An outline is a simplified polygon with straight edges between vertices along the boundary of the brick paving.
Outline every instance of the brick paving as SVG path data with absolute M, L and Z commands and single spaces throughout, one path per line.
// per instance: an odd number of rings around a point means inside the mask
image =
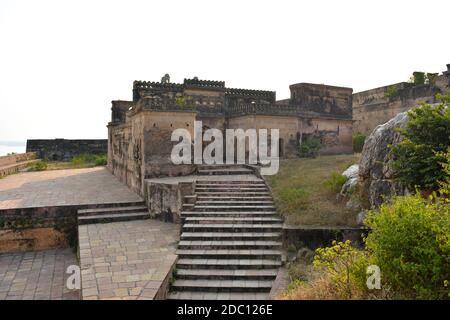
M 79 299 L 80 294 L 79 290 L 70 290 L 66 288 L 66 279 L 71 275 L 66 274 L 67 267 L 71 265 L 78 265 L 75 253 L 70 249 L 56 249 L 32 252 L 10 253 L 0 254 L 0 300 L 72 300 Z
M 102 224 L 93 224 L 79 226 L 80 261 L 82 278 L 82 298 L 87 300 L 108 299 L 154 299 L 161 285 L 168 275 L 176 260 L 175 250 L 179 235 L 179 225 L 168 223 L 155 220 L 121 222 Z
M 141 201 L 142 199 L 114 176 L 104 167 L 94 167 L 94 168 L 60 170 L 53 170 L 37 172 L 27 172 L 11 175 L 4 178 L 0 179 L 0 210 L 5 209 L 29 207 L 41 207 L 65 205 L 73 205 L 124 202 Z

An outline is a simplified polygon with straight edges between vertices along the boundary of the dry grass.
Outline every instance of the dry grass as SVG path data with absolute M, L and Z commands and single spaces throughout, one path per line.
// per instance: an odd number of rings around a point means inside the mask
M 345 299 L 342 293 L 333 282 L 328 274 L 315 271 L 313 275 L 314 278 L 310 281 L 306 282 L 300 281 L 295 281 L 291 283 L 289 288 L 276 299 L 282 300 L 341 300 Z M 366 293 L 354 288 L 352 291 L 352 299 L 369 299 Z
M 278 210 L 285 218 L 287 223 L 298 225 L 339 225 L 351 226 L 356 224 L 356 218 L 357 212 L 350 210 L 345 207 L 345 203 L 340 203 L 336 201 L 336 194 L 327 189 L 324 185 L 327 180 L 332 176 L 334 172 L 340 173 L 352 164 L 358 162 L 358 155 L 338 155 L 334 156 L 322 156 L 312 159 L 294 159 L 282 160 L 280 164 L 280 169 L 277 175 L 269 176 L 267 180 L 273 192 L 274 197 Z

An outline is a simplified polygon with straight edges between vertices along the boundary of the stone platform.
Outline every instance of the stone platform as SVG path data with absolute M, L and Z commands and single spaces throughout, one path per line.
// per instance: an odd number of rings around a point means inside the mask
M 77 300 L 80 296 L 80 290 L 70 290 L 66 288 L 66 280 L 69 275 L 65 273 L 69 265 L 77 265 L 76 255 L 70 248 L 65 249 L 60 249 L 39 251 L 22 253 L 10 253 L 0 254 L 0 300 Z
M 177 258 L 175 254 L 176 246 L 179 236 L 179 226 L 171 223 L 166 223 L 156 220 L 140 220 L 134 221 L 84 225 L 79 226 L 80 263 L 82 275 L 82 299 L 126 299 L 141 300 L 164 299 L 171 274 Z
M 16 174 L 0 179 L 0 210 L 4 209 L 8 209 L 32 207 L 50 207 L 68 205 L 84 205 L 88 204 L 142 201 L 140 197 L 123 184 L 104 167 L 93 167 L 95 168 L 59 170 L 53 170 L 37 172 L 29 172 Z

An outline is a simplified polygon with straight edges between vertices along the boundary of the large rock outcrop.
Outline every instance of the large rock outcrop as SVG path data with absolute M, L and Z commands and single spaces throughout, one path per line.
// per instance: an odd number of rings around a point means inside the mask
M 404 195 L 407 190 L 394 180 L 394 171 L 393 164 L 394 156 L 389 147 L 389 145 L 398 143 L 400 140 L 400 134 L 395 131 L 395 128 L 404 128 L 408 120 L 407 112 L 403 112 L 398 114 L 393 118 L 384 124 L 377 126 L 367 139 L 363 147 L 361 159 L 359 165 L 359 181 L 360 179 L 362 197 L 368 200 L 369 208 L 375 208 L 380 206 L 385 198 L 388 198 L 393 195 Z

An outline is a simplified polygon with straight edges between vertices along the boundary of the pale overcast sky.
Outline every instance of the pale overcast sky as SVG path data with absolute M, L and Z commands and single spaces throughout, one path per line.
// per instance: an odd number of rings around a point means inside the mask
M 289 96 L 288 86 L 293 83 L 308 82 L 353 87 L 355 92 L 407 80 L 413 71 L 443 72 L 450 61 L 449 19 L 450 1 L 396 1 L 390 0 L 356 1 L 281 1 L 208 0 L 200 1 L 94 1 L 0 0 L 0 140 L 24 140 L 31 138 L 107 138 L 106 125 L 110 118 L 110 101 L 116 99 L 132 99 L 132 80 L 159 80 L 165 73 L 169 73 L 173 82 L 182 82 L 184 78 L 197 76 L 202 79 L 226 81 L 228 87 L 276 90 L 278 100 Z

